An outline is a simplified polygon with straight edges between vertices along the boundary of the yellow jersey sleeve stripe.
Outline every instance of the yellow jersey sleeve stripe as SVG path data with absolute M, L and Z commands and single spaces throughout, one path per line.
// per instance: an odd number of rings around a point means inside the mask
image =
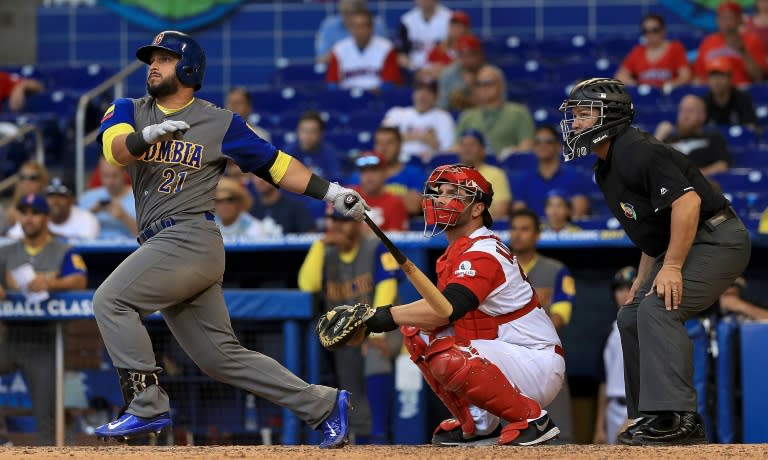
M 279 149 L 278 152 L 277 157 L 272 165 L 269 170 L 270 175 L 274 183 L 279 183 L 284 176 L 293 157 Z
M 394 304 L 398 294 L 398 289 L 397 280 L 394 278 L 388 278 L 376 284 L 373 300 L 373 306 L 382 306 L 392 304 Z
M 105 130 L 102 136 L 103 154 L 107 162 L 115 166 L 123 167 L 124 165 L 118 162 L 114 157 L 112 151 L 112 144 L 115 137 L 122 134 L 129 134 L 134 132 L 134 128 L 128 123 L 119 123 Z
M 551 305 L 549 310 L 550 314 L 557 314 L 563 318 L 565 324 L 569 324 L 572 314 L 572 303 L 569 301 L 561 301 L 555 303 Z
M 322 279 L 324 260 L 325 246 L 322 240 L 316 240 L 312 244 L 298 273 L 298 286 L 301 291 L 314 293 L 322 291 Z

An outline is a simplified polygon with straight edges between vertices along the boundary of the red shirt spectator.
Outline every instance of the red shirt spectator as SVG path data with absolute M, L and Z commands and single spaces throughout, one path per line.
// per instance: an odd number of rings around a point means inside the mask
M 759 36 L 751 32 L 739 32 L 742 19 L 741 7 L 735 3 L 726 1 L 717 8 L 717 16 L 718 32 L 706 36 L 700 45 L 694 68 L 694 73 L 698 82 L 707 81 L 706 62 L 719 57 L 726 57 L 731 61 L 732 71 L 732 81 L 735 86 L 762 81 L 764 75 L 768 68 L 765 51 Z
M 8 102 L 8 108 L 12 111 L 18 111 L 24 108 L 26 92 L 39 92 L 44 90 L 42 84 L 36 80 L 22 78 L 18 75 L 0 71 L 0 104 L 4 103 L 7 98 Z
M 408 229 L 408 213 L 401 197 L 386 191 L 385 186 L 387 179 L 387 171 L 382 154 L 368 151 L 361 154 L 354 162 L 360 171 L 360 185 L 355 187 L 371 208 L 369 214 L 372 220 L 383 230 L 400 231 Z

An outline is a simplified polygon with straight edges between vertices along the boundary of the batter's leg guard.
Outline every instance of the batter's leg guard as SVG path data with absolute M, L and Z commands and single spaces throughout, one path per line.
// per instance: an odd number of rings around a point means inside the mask
M 407 326 L 402 326 L 401 331 L 404 337 L 404 343 L 410 354 L 411 359 L 420 369 L 427 383 L 456 419 L 445 419 L 435 430 L 434 434 L 451 431 L 461 426 L 462 433 L 467 436 L 472 436 L 475 432 L 475 425 L 467 403 L 456 395 L 446 390 L 433 376 L 425 360 L 426 354 L 428 347 L 424 340 L 419 335 L 420 329 L 415 327 Z
M 510 422 L 510 426 L 525 428 L 529 419 L 538 419 L 541 415 L 541 407 L 536 401 L 522 394 L 518 388 L 508 380 L 497 366 L 480 355 L 466 338 L 446 336 L 432 341 L 426 352 L 425 361 L 430 373 L 439 384 L 443 388 L 471 404 L 486 410 Z
M 141 417 L 125 412 L 136 394 L 144 390 L 151 385 L 158 385 L 158 378 L 156 373 L 123 369 L 118 369 L 122 396 L 124 401 L 124 405 L 117 419 L 109 423 L 100 426 L 95 429 L 95 435 L 102 439 L 116 438 L 122 440 L 126 440 L 141 435 L 158 434 L 173 423 L 168 412 L 152 417 Z

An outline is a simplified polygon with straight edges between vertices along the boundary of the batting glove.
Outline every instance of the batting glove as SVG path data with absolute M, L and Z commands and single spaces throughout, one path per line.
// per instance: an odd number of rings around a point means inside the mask
M 159 124 L 150 125 L 142 129 L 141 133 L 144 140 L 147 144 L 153 145 L 162 141 L 168 141 L 174 139 L 180 139 L 184 132 L 190 128 L 190 126 L 186 121 L 166 120 Z
M 340 186 L 339 184 L 334 182 L 330 184 L 328 191 L 324 197 L 324 201 L 332 203 L 335 209 L 344 216 L 351 217 L 356 220 L 360 221 L 364 220 L 366 211 L 371 209 L 361 196 L 354 190 Z M 355 201 L 353 206 L 348 207 L 348 203 Z M 348 197 L 355 197 L 353 199 Z

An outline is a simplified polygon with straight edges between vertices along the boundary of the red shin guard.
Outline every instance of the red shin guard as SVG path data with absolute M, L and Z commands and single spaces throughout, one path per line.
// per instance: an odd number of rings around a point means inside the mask
M 424 341 L 419 335 L 420 329 L 414 327 L 402 326 L 401 331 L 404 337 L 404 344 L 410 353 L 412 361 L 419 367 L 427 383 L 448 409 L 456 418 L 455 422 L 450 419 L 442 422 L 435 431 L 450 431 L 460 426 L 464 434 L 468 436 L 474 434 L 475 430 L 474 422 L 467 403 L 456 395 L 446 390 L 432 375 L 425 361 L 425 357 L 428 347 Z
M 518 388 L 508 380 L 497 366 L 479 355 L 476 349 L 472 347 L 469 340 L 463 338 L 449 336 L 439 338 L 431 342 L 426 353 L 426 364 L 432 377 L 436 380 L 440 387 L 458 396 L 471 404 L 486 410 L 510 422 L 515 422 L 538 418 L 541 414 L 541 407 L 536 401 L 522 394 Z

